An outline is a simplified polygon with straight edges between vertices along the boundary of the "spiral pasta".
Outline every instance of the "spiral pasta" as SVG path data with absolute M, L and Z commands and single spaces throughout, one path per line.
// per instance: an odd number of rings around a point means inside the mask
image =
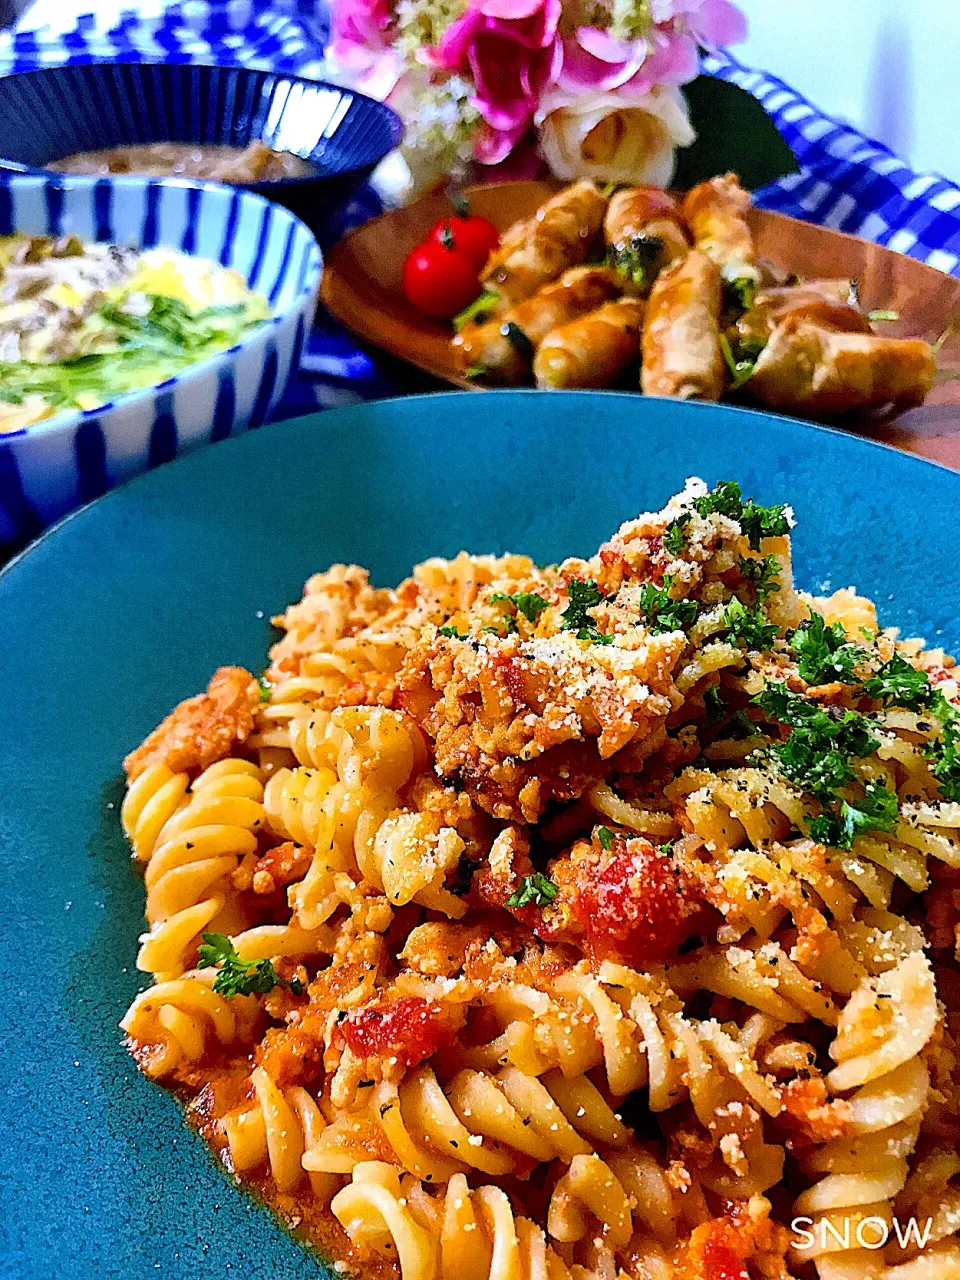
M 789 509 L 748 500 L 736 484 L 691 482 L 661 510 L 625 522 L 593 556 L 542 568 L 517 555 L 426 559 L 397 589 L 376 589 L 358 566 L 338 565 L 308 581 L 302 599 L 276 620 L 284 632 L 260 681 L 234 667 L 217 674 L 208 694 L 186 701 L 127 760 L 131 779 L 120 817 L 145 881 L 147 926 L 136 963 L 153 978 L 120 1024 L 143 1071 L 193 1096 L 199 1127 L 229 1167 L 346 1266 L 385 1280 L 809 1280 L 960 1280 L 960 686 L 951 657 L 879 626 L 873 604 L 847 589 L 821 600 L 793 588 Z

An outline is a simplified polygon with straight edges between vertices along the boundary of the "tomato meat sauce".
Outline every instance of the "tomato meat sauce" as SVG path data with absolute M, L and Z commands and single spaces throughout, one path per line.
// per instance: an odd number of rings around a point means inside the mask
M 598 861 L 591 857 L 581 860 L 573 883 L 570 902 L 572 913 L 583 934 L 587 950 L 593 960 L 614 959 L 639 969 L 673 960 L 681 944 L 698 929 L 704 907 L 691 878 L 666 855 L 645 839 L 616 839 Z
M 418 997 L 401 997 L 393 1002 L 353 1009 L 340 1027 L 342 1037 L 351 1050 L 359 1057 L 397 1058 L 407 1068 L 418 1064 L 453 1041 L 454 1027 L 449 1017 L 439 1005 Z

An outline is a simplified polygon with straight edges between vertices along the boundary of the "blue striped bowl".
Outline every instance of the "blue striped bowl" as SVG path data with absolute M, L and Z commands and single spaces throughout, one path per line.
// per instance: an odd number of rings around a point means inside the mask
M 187 369 L 158 386 L 126 394 L 94 411 L 68 413 L 19 431 L 0 435 L 0 543 L 24 542 L 59 517 L 131 477 L 201 445 L 262 425 L 281 399 L 299 364 L 303 345 L 313 319 L 321 269 L 321 253 L 312 233 L 289 211 L 250 192 L 177 180 L 0 175 L 0 233 L 74 234 L 87 241 L 114 242 L 138 248 L 165 246 L 215 261 L 239 271 L 250 287 L 268 296 L 274 315 L 231 349 Z

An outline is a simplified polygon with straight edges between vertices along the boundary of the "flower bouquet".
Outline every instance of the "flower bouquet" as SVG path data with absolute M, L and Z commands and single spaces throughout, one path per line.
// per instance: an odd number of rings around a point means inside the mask
M 557 178 L 666 185 L 674 173 L 677 147 L 688 147 L 696 137 L 687 99 L 680 88 L 698 76 L 700 46 L 728 45 L 746 37 L 746 19 L 731 0 L 332 0 L 333 35 L 329 56 L 335 71 L 356 86 L 388 100 L 407 123 L 404 150 L 415 188 L 474 162 L 499 167 L 504 176 L 535 176 L 546 167 Z

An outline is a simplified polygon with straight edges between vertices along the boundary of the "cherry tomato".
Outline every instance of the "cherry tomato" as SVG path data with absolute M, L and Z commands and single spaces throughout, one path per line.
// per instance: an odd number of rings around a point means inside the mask
M 475 265 L 478 272 L 484 268 L 491 252 L 498 247 L 500 238 L 496 227 L 485 218 L 473 215 L 447 217 L 436 221 L 427 240 L 435 240 L 467 255 Z
M 429 317 L 448 319 L 456 315 L 475 299 L 480 291 L 477 268 L 467 255 L 431 240 L 414 248 L 405 261 L 403 269 L 403 288 L 408 301 L 422 314 Z

